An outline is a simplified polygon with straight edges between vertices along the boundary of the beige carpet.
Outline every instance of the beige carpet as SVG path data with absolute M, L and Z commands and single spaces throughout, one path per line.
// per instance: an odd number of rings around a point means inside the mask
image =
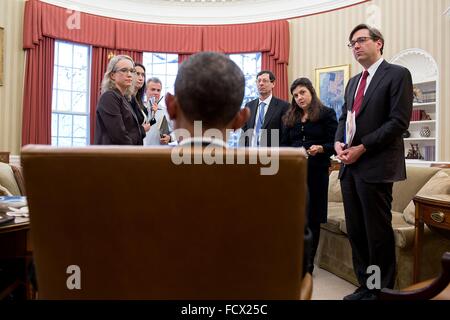
M 344 296 L 354 292 L 356 290 L 356 286 L 345 280 L 336 276 L 333 274 L 325 270 L 320 268 L 316 265 L 314 270 L 313 277 L 313 289 L 312 300 L 342 300 Z

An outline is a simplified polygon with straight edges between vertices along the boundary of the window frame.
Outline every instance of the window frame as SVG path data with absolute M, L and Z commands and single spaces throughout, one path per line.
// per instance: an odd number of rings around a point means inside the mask
M 90 89 L 92 58 L 92 46 L 63 40 L 55 40 L 54 63 L 54 67 L 52 91 L 51 122 L 51 145 L 59 147 L 60 146 L 69 146 L 69 145 L 60 143 L 60 139 L 70 139 L 70 143 L 70 147 L 85 146 L 90 144 Z M 70 67 L 60 64 L 60 55 L 59 48 L 60 44 L 66 44 L 71 45 L 72 54 Z M 75 49 L 77 46 L 87 48 L 86 66 L 81 68 L 74 67 L 74 61 Z M 86 91 L 74 90 L 74 70 L 78 70 L 82 71 L 85 68 L 85 79 L 87 80 L 83 87 Z M 70 89 L 59 87 L 59 72 L 61 68 L 68 69 L 72 72 L 72 76 L 70 80 Z M 75 116 L 82 116 L 86 118 L 85 123 L 85 137 L 78 137 L 74 135 Z M 61 116 L 65 115 L 71 116 L 70 123 L 70 128 L 71 134 L 68 136 L 63 136 L 60 132 L 60 126 Z M 86 112 L 74 111 L 74 94 L 85 94 L 85 99 Z M 60 92 L 70 93 L 70 111 L 58 109 Z M 74 141 L 79 141 L 83 139 L 85 143 L 83 144 L 74 144 Z

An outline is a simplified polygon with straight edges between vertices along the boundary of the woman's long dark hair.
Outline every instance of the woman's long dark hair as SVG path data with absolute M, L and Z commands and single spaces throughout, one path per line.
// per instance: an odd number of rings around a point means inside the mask
M 144 97 L 146 89 L 146 78 L 145 74 L 146 70 L 144 66 L 143 65 L 139 63 L 135 63 L 135 68 L 137 67 L 141 67 L 144 71 L 144 82 L 142 87 L 137 91 L 136 95 L 136 99 L 140 108 L 142 109 L 146 108 L 144 106 Z
M 290 90 L 291 94 L 293 94 L 293 91 L 299 86 L 305 87 L 311 93 L 312 99 L 308 109 L 307 110 L 308 117 L 311 122 L 314 122 L 318 120 L 320 111 L 324 106 L 318 97 L 316 91 L 313 86 L 311 81 L 307 78 L 302 77 L 295 80 L 291 85 Z M 283 122 L 286 127 L 293 127 L 296 123 L 300 122 L 304 114 L 303 110 L 296 102 L 294 97 L 292 97 L 291 105 L 286 113 L 283 117 Z

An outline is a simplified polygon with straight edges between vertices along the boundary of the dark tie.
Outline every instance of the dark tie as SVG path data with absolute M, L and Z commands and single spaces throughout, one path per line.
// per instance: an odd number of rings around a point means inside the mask
M 353 106 L 353 109 L 355 116 L 359 113 L 362 103 L 364 96 L 364 90 L 365 92 L 367 78 L 369 74 L 367 71 L 364 71 L 362 77 L 357 93 Z
M 262 126 L 264 122 L 264 111 L 266 104 L 265 102 L 261 102 L 259 106 L 259 115 L 256 124 L 255 130 L 255 134 L 257 138 L 257 145 L 259 145 L 259 133 Z

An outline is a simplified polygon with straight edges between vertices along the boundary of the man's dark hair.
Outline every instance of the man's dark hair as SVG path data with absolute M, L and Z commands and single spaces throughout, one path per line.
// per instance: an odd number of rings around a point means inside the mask
M 244 95 L 245 85 L 245 79 L 241 70 L 230 58 L 223 54 L 212 52 L 202 52 L 193 55 L 179 67 L 174 87 L 175 95 L 184 114 L 190 121 L 202 121 L 203 126 L 209 128 L 219 128 L 223 127 L 231 121 L 240 110 Z
M 375 41 L 380 40 L 381 40 L 382 46 L 380 50 L 382 56 L 383 52 L 384 46 L 384 38 L 381 32 L 377 29 L 366 24 L 359 24 L 352 30 L 349 37 L 349 41 L 351 41 L 353 37 L 354 34 L 358 31 L 363 29 L 367 29 L 369 31 L 369 35 L 371 39 Z
M 269 76 L 270 82 L 274 82 L 276 80 L 275 76 L 271 71 L 267 70 L 263 70 L 259 72 L 256 77 L 257 79 L 260 75 L 264 74 L 268 74 Z
M 143 102 L 145 93 L 146 91 L 146 78 L 145 74 L 146 70 L 144 65 L 140 63 L 135 63 L 135 68 L 137 67 L 141 67 L 144 71 L 144 83 L 142 87 L 136 92 L 136 99 L 138 103 L 141 108 L 144 108 Z

